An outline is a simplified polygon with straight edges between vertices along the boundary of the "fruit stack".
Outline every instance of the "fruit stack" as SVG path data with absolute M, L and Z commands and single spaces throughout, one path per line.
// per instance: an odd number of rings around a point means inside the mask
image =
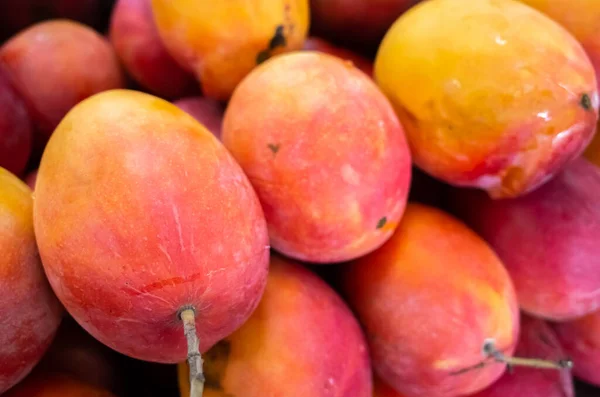
M 600 101 L 600 1 L 596 0 L 117 0 L 7 0 L 0 3 L 0 394 L 9 397 L 93 396 L 272 397 L 563 397 L 600 396 L 600 304 L 600 134 L 596 134 Z

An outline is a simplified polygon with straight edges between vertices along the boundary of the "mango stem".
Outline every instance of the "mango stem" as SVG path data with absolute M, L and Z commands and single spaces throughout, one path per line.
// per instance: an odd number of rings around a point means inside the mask
M 485 342 L 483 349 L 484 353 L 487 357 L 495 360 L 496 362 L 503 363 L 511 367 L 517 366 L 541 369 L 557 369 L 555 370 L 570 369 L 573 367 L 573 362 L 569 359 L 561 359 L 557 361 L 538 359 L 514 357 L 508 357 L 498 350 L 496 348 L 493 340 L 489 340 Z
M 193 308 L 187 308 L 181 311 L 180 316 L 184 326 L 184 332 L 187 342 L 187 359 L 190 371 L 190 397 L 202 397 L 204 388 L 205 378 L 203 372 L 203 362 L 199 347 L 199 339 L 197 335 L 195 321 L 195 312 Z

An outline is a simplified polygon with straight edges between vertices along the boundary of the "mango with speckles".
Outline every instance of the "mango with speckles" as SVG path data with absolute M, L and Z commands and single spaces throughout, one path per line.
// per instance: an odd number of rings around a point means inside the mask
M 62 19 L 41 22 L 31 26 L 12 37 L 0 47 L 0 67 L 4 67 L 14 87 L 26 104 L 35 128 L 45 137 L 49 136 L 69 110 L 83 99 L 100 92 L 122 87 L 124 82 L 118 59 L 109 41 L 89 27 L 74 21 Z
M 411 159 L 402 126 L 389 102 L 370 77 L 346 61 L 328 54 L 315 51 L 301 51 L 291 54 L 283 54 L 266 62 L 251 72 L 237 88 L 226 110 L 223 123 L 222 140 L 248 176 L 259 196 L 268 224 L 272 247 L 292 258 L 315 263 L 341 262 L 359 257 L 377 248 L 389 238 L 403 214 L 407 198 L 411 172 Z
M 483 346 L 491 341 L 496 349 L 509 356 L 514 352 L 520 327 L 518 306 L 513 284 L 500 259 L 486 242 L 462 222 L 444 211 L 422 204 L 410 203 L 394 235 L 379 249 L 339 269 L 343 293 L 362 325 L 369 343 L 374 371 L 381 380 L 405 397 L 456 397 L 478 392 L 495 382 L 505 371 L 505 366 L 492 360 L 484 354 Z
M 0 168 L 0 352 L 0 395 L 26 377 L 39 362 L 50 346 L 62 318 L 63 311 L 46 278 L 38 254 L 33 223 L 33 204 L 32 193 L 28 186 L 7 170 Z
M 292 397 L 372 397 L 372 376 L 367 343 L 358 322 L 340 296 L 320 278 L 299 264 L 274 254 L 271 258 L 270 269 L 266 290 L 259 306 L 247 322 L 231 336 L 221 341 L 204 355 L 204 370 L 206 381 L 204 397 L 261 397 L 265 396 Z M 181 363 L 178 368 L 181 397 L 189 397 L 188 363 Z
M 600 195 L 600 169 L 582 157 L 575 160 L 551 180 L 531 193 L 513 199 L 493 200 L 480 191 L 461 189 L 454 192 L 451 199 L 454 210 L 493 247 L 507 268 L 515 285 L 522 310 L 535 316 L 557 321 L 568 321 L 600 309 L 600 246 L 598 242 L 600 235 L 600 207 L 597 202 Z
M 66 115 L 50 138 L 39 167 L 35 188 L 34 225 L 41 258 L 50 284 L 70 314 L 84 329 L 101 342 L 123 354 L 140 360 L 164 363 L 176 363 L 186 358 L 187 350 L 180 313 L 188 309 L 193 312 L 201 351 L 205 351 L 241 326 L 257 306 L 265 286 L 270 252 L 266 222 L 256 194 L 242 170 L 218 139 L 194 118 L 168 101 L 149 94 L 128 90 L 109 90 L 95 95 L 81 102 Z
M 428 173 L 450 184 L 481 189 L 494 198 L 517 197 L 535 189 L 554 176 L 570 161 L 582 153 L 591 140 L 596 128 L 599 103 L 597 81 L 593 65 L 581 44 L 563 27 L 544 14 L 515 0 L 487 0 L 459 2 L 452 0 L 432 0 L 418 4 L 401 16 L 387 32 L 379 48 L 375 61 L 375 79 L 391 101 L 406 129 L 415 164 Z
M 203 93 L 207 96 L 219 100 L 227 100 L 241 80 L 255 67 L 269 58 L 282 53 L 301 49 L 308 32 L 310 21 L 308 0 L 233 0 L 212 2 L 200 0 L 152 0 L 153 13 L 160 36 L 170 54 L 187 70 L 195 74 L 201 85 Z

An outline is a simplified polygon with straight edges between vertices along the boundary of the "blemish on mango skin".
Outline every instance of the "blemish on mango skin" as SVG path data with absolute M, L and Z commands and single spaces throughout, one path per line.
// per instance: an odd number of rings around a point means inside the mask
M 583 94 L 580 101 L 580 105 L 581 105 L 583 109 L 588 110 L 588 111 L 592 109 L 592 104 L 590 96 L 587 94 Z
M 378 222 L 376 227 L 377 229 L 381 229 L 384 228 L 387 223 L 387 217 L 383 216 Z
M 274 155 L 277 154 L 280 148 L 280 144 L 268 144 L 267 147 L 271 150 Z
M 258 53 L 256 60 L 256 64 L 261 64 L 272 56 L 272 52 L 276 49 L 280 47 L 287 47 L 287 40 L 284 34 L 284 24 L 276 25 L 275 32 L 268 45 L 268 48 Z
M 154 291 L 162 289 L 166 287 L 172 287 L 186 283 L 189 283 L 197 280 L 205 276 L 201 271 L 200 273 L 196 273 L 188 277 L 175 277 L 166 279 L 143 286 L 139 290 L 129 286 L 126 289 L 128 293 L 134 296 L 146 294 L 150 293 Z

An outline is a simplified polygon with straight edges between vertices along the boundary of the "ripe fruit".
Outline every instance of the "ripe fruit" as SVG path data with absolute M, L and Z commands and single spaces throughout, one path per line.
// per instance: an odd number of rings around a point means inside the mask
M 569 161 L 579 155 L 590 141 L 595 130 L 599 104 L 595 71 L 585 51 L 572 35 L 554 21 L 532 8 L 512 0 L 487 0 L 458 2 L 454 0 L 435 0 L 423 2 L 405 13 L 389 30 L 380 47 L 375 62 L 375 79 L 394 105 L 406 130 L 416 165 L 432 175 L 453 185 L 481 188 L 495 198 L 515 197 L 533 190 L 553 176 Z
M 50 139 L 39 167 L 34 208 L 35 230 L 42 260 L 50 283 L 69 312 L 89 333 L 108 346 L 131 357 L 153 362 L 176 363 L 186 358 L 186 339 L 181 325 L 183 320 L 191 354 L 195 358 L 193 334 L 196 325 L 202 352 L 238 328 L 250 315 L 258 303 L 266 283 L 269 253 L 267 228 L 256 194 L 237 163 L 214 136 L 194 119 L 171 103 L 148 94 L 126 90 L 111 90 L 86 99 L 69 112 Z
M 476 397 L 574 397 L 573 380 L 570 371 L 554 371 L 545 369 L 516 367 L 507 372 L 496 382 L 488 388 L 471 396 Z M 521 316 L 521 326 L 519 340 L 515 354 L 522 358 L 545 359 L 555 361 L 563 360 L 566 356 L 554 331 L 545 321 L 527 316 Z M 574 368 L 578 368 L 578 362 Z
M 4 65 L 16 89 L 29 107 L 29 112 L 37 129 L 46 136 L 50 135 L 59 122 L 72 107 L 80 101 L 96 93 L 123 86 L 123 79 L 118 60 L 109 42 L 89 27 L 73 21 L 65 20 L 50 20 L 33 25 L 14 36 L 0 47 L 0 63 Z
M 37 169 L 26 175 L 24 181 L 32 191 L 35 189 L 35 183 L 37 179 Z
M 523 310 L 537 316 L 555 320 L 565 320 L 577 318 L 596 310 L 600 307 L 600 246 L 597 241 L 600 236 L 600 208 L 597 203 L 600 196 L 600 169 L 581 158 L 574 161 L 558 175 L 541 187 L 522 197 L 505 200 L 493 200 L 478 191 L 457 191 L 454 200 L 456 210 L 478 233 L 490 243 L 504 263 L 515 285 L 520 305 Z
M 199 88 L 192 74 L 182 69 L 165 49 L 156 29 L 151 8 L 151 0 L 118 0 L 112 12 L 110 28 L 110 39 L 116 52 L 128 73 L 142 86 L 154 94 L 169 98 L 178 97 L 191 93 Z
M 371 79 L 347 62 L 327 54 L 311 51 L 301 51 L 294 53 L 281 55 L 256 68 L 237 88 L 226 110 L 223 125 L 223 142 L 245 171 L 259 195 L 269 227 L 272 247 L 291 257 L 317 263 L 337 262 L 355 258 L 375 249 L 390 237 L 404 211 L 410 179 L 410 157 L 403 130 L 390 104 Z
M 20 176 L 25 169 L 31 151 L 32 141 L 32 130 L 31 125 L 25 104 L 13 87 L 7 75 L 0 64 L 0 166 L 12 173 Z
M 580 42 L 590 58 L 596 70 L 597 75 L 600 75 L 600 36 L 597 29 L 600 23 L 600 3 L 596 0 L 558 1 L 554 0 L 518 0 L 542 12 L 564 27 Z
M 260 304 L 248 321 L 231 336 L 219 342 L 205 356 L 205 373 L 207 381 L 206 397 L 231 395 L 249 397 L 278 396 L 297 397 L 372 397 L 372 375 L 366 342 L 356 319 L 341 298 L 320 278 L 300 265 L 274 255 L 271 259 L 267 287 Z M 189 382 L 187 365 L 183 362 L 179 367 L 181 397 L 190 397 L 187 391 Z
M 4 169 L 0 168 L 0 270 L 0 395 L 22 380 L 40 360 L 50 344 L 59 325 L 63 311 L 60 304 L 50 289 L 38 256 L 32 218 L 32 202 L 31 190 L 15 176 Z
M 93 386 L 64 374 L 49 374 L 47 375 L 37 375 L 34 377 L 30 377 L 3 396 L 6 397 L 115 397 L 113 394 L 106 390 Z
M 494 361 L 485 350 L 490 345 L 507 357 L 514 351 L 519 329 L 518 307 L 512 283 L 502 264 L 490 247 L 478 236 L 461 222 L 440 210 L 425 205 L 410 203 L 394 235 L 379 249 L 342 268 L 343 290 L 365 330 L 369 343 L 374 370 L 381 379 L 406 397 L 453 397 L 477 392 L 490 385 L 502 375 L 506 367 Z
M 600 386 L 600 374 L 597 369 L 600 368 L 600 311 L 596 311 L 590 314 L 568 322 L 555 323 L 554 328 L 565 351 L 573 360 L 575 364 L 573 370 L 575 376 L 591 384 Z
M 350 44 L 355 44 L 366 46 L 378 44 L 385 33 L 397 18 L 420 0 L 311 0 L 311 11 L 316 31 L 330 38 Z
M 227 100 L 239 82 L 256 66 L 270 57 L 281 53 L 300 49 L 306 37 L 309 24 L 308 0 L 234 0 L 211 2 L 196 0 L 152 0 L 153 12 L 159 33 L 167 49 L 183 67 L 194 73 L 199 80 L 205 95 L 218 100 Z
M 224 111 L 224 106 L 217 101 L 204 97 L 186 97 L 173 102 L 174 105 L 185 111 L 202 124 L 219 139 L 221 138 L 221 134 Z
M 405 397 L 384 382 L 379 378 L 376 375 L 373 380 L 374 388 L 373 393 L 373 397 Z

